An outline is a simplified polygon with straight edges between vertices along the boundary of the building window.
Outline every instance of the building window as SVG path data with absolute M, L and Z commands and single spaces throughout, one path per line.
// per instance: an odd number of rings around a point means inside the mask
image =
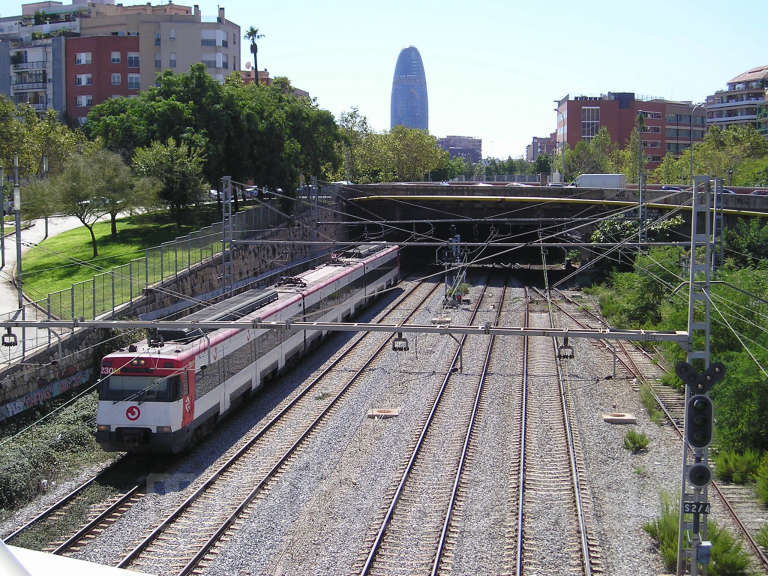
M 585 107 L 587 106 L 581 108 L 581 135 L 582 139 L 592 139 L 597 133 L 600 126 L 600 107 Z
M 83 65 L 92 63 L 92 52 L 80 52 L 76 53 L 75 62 L 76 65 Z
M 130 89 L 139 89 L 140 85 L 140 74 L 130 74 L 130 72 L 127 76 L 127 87 Z
M 642 132 L 645 133 L 649 133 L 660 134 L 661 130 L 661 126 L 644 126 Z
M 154 65 L 156 69 L 160 69 L 162 66 L 161 58 L 161 54 L 159 53 L 155 53 L 154 60 Z
M 84 125 L 87 119 L 87 117 L 81 117 L 83 116 L 79 117 L 78 118 L 78 122 L 80 126 Z
M 660 112 L 656 112 L 644 111 L 640 110 L 642 111 L 638 111 L 647 119 L 651 119 L 658 120 L 662 118 L 662 114 Z
M 92 74 L 88 73 L 89 74 L 77 74 L 75 78 L 75 86 L 88 86 L 93 84 Z
M 155 46 L 160 46 L 161 44 L 161 37 L 159 32 L 156 32 L 155 34 L 155 38 L 154 42 Z
M 137 52 L 128 52 L 127 57 L 127 66 L 130 68 L 139 68 L 140 64 L 139 53 Z
M 172 68 L 176 68 L 176 54 L 175 52 L 171 52 L 169 58 L 169 67 Z
M 176 38 L 176 33 L 175 29 L 170 29 L 169 34 L 169 40 L 175 40 Z
M 111 63 L 114 64 L 120 64 L 121 62 L 121 53 L 118 51 L 115 51 L 111 52 Z
M 111 76 L 111 84 L 114 85 L 120 85 L 122 80 L 121 75 L 120 73 L 112 73 Z
M 78 95 L 76 98 L 76 107 L 90 107 L 93 103 L 93 99 L 92 95 Z

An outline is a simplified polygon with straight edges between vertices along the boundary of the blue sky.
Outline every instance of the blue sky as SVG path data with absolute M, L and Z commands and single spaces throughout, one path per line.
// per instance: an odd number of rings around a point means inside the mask
M 292 0 L 197 0 L 204 16 L 214 17 L 219 3 L 225 8 L 227 18 L 239 24 L 243 32 L 252 24 L 267 36 L 259 42 L 259 67 L 290 78 L 294 85 L 310 92 L 321 107 L 337 115 L 356 105 L 376 130 L 389 129 L 391 82 L 399 50 L 413 44 L 420 51 L 425 67 L 428 90 L 430 132 L 437 136 L 456 134 L 483 138 L 483 156 L 520 157 L 533 136 L 546 136 L 556 127 L 553 101 L 563 96 L 623 91 L 672 99 L 701 101 L 739 73 L 768 62 L 768 35 L 764 32 L 768 6 L 765 0 L 742 0 L 735 3 L 705 0 L 646 0 L 642 2 L 603 1 L 579 2 L 556 0 L 523 3 L 513 0 L 478 0 L 471 2 L 420 0 L 378 2 L 343 0 L 327 2 Z M 0 0 L 0 14 L 19 13 L 20 3 Z M 252 58 L 243 42 L 243 63 Z M 179 4 L 194 5 L 195 0 L 174 0 Z M 122 0 L 126 5 L 140 2 Z

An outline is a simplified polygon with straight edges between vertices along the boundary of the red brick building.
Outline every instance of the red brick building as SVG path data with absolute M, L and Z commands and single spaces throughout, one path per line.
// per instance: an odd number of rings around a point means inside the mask
M 610 93 L 597 97 L 581 96 L 571 99 L 567 96 L 558 102 L 556 139 L 559 151 L 565 142 L 572 149 L 581 140 L 590 141 L 596 134 L 600 127 L 605 126 L 613 142 L 620 146 L 626 146 L 630 139 L 638 113 L 643 113 L 644 127 L 641 138 L 650 170 L 657 167 L 666 153 L 679 154 L 690 145 L 692 123 L 693 130 L 692 141 L 702 140 L 705 130 L 705 111 L 700 107 L 694 111 L 692 102 L 676 102 L 659 99 L 637 100 L 634 93 Z
M 67 105 L 66 110 L 69 117 L 83 124 L 91 107 L 109 98 L 118 96 L 125 97 L 138 95 L 140 86 L 140 73 L 139 40 L 138 36 L 96 36 L 68 38 L 66 44 L 66 66 L 67 74 L 66 83 Z

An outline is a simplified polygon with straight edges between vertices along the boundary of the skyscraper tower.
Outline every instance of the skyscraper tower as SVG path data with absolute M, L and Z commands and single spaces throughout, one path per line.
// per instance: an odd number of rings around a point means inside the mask
M 415 47 L 411 46 L 402 50 L 398 57 L 394 74 L 391 98 L 391 128 L 400 125 L 410 128 L 428 130 L 428 101 L 425 74 L 421 56 Z

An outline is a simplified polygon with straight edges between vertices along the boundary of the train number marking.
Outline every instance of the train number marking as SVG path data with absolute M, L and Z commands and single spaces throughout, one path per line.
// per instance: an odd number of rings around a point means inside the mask
M 185 399 L 184 404 L 185 411 L 188 413 L 191 411 L 191 400 L 189 396 L 188 395 Z
M 137 420 L 141 416 L 141 412 L 138 406 L 131 406 L 126 409 L 126 416 L 128 420 L 133 421 Z

